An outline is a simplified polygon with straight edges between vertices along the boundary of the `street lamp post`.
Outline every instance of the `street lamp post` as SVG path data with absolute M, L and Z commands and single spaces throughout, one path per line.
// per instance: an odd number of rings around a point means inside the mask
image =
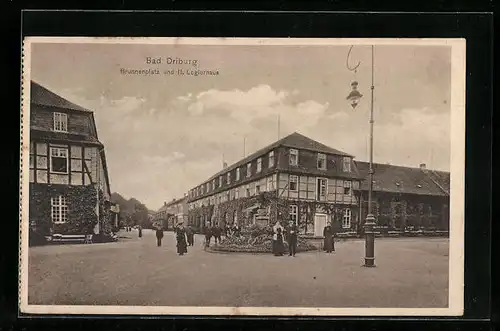
M 369 132 L 370 137 L 369 150 L 369 179 L 368 202 L 368 212 L 366 217 L 364 226 L 365 240 L 365 258 L 364 267 L 375 267 L 374 247 L 375 237 L 374 231 L 375 219 L 372 209 L 373 176 L 374 171 L 373 168 L 373 128 L 374 118 L 373 114 L 374 94 L 374 47 L 372 44 L 371 49 L 371 93 L 370 112 L 369 123 L 370 127 Z M 357 89 L 358 82 L 354 81 L 351 85 L 352 89 L 347 99 L 351 101 L 351 106 L 355 109 L 362 95 Z M 360 61 L 355 67 L 351 68 L 349 65 L 349 56 L 352 49 L 352 46 L 350 47 L 347 59 L 347 66 L 349 70 L 354 71 L 360 66 Z

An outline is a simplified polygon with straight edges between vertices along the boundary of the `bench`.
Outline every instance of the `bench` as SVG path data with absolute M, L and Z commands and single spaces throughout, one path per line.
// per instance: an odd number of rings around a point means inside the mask
M 61 243 L 78 243 L 91 244 L 92 242 L 92 235 L 71 235 L 53 234 L 50 241 L 54 243 L 60 242 Z

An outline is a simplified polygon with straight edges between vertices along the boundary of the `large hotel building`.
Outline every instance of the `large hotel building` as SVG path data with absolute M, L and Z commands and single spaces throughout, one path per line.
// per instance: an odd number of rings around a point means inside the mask
M 355 192 L 360 189 L 360 183 L 363 179 L 358 172 L 353 156 L 320 143 L 298 133 L 293 133 L 225 168 L 188 192 L 188 222 L 201 230 L 210 223 L 225 227 L 236 223 L 241 226 L 254 223 L 273 224 L 277 219 L 283 222 L 295 222 L 303 234 L 321 236 L 325 225 L 330 222 L 346 231 L 354 230 L 358 223 L 359 208 Z

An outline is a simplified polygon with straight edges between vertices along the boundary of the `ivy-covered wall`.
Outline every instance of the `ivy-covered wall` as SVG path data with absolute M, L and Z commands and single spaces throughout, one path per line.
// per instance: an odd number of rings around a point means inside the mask
M 418 228 L 444 230 L 449 230 L 449 219 L 448 210 L 449 197 L 418 195 L 414 195 L 391 193 L 385 193 L 375 192 L 373 200 L 373 212 L 376 218 L 377 225 L 385 227 L 394 230 L 403 230 L 406 228 Z M 363 199 L 361 217 L 362 222 L 366 218 L 367 208 L 367 198 L 365 195 Z
M 93 234 L 95 225 L 97 224 L 96 206 L 97 196 L 95 186 L 91 185 L 85 186 L 73 186 L 53 184 L 42 184 L 30 183 L 30 189 L 29 214 L 30 224 L 34 230 L 42 235 L 48 235 L 57 233 L 62 234 Z M 68 205 L 68 221 L 63 224 L 53 224 L 51 217 L 51 197 L 65 195 Z M 109 204 L 104 202 L 102 190 L 100 193 L 100 232 L 106 234 L 112 233 L 112 215 Z

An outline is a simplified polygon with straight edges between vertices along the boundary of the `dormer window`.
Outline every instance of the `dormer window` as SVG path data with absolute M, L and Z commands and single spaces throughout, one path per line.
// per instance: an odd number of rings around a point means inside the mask
M 236 168 L 236 181 L 240 180 L 240 168 L 238 168 L 240 167 Z
M 274 166 L 274 151 L 270 151 L 269 154 L 269 163 L 268 167 L 270 168 Z
M 343 172 L 351 172 L 351 159 L 348 157 L 343 157 Z
M 247 166 L 247 177 L 250 177 L 251 175 L 251 163 L 248 163 Z
M 257 167 L 256 171 L 257 173 L 261 172 L 262 168 L 262 158 L 258 158 L 257 161 Z
M 59 132 L 67 132 L 67 114 L 63 113 L 55 112 L 53 114 L 53 121 L 54 127 L 53 125 L 53 130 Z
M 231 176 L 229 171 L 227 174 L 227 184 L 230 184 L 231 180 Z
M 222 175 L 220 175 L 219 178 L 219 187 L 222 187 Z
M 298 150 L 296 149 L 290 149 L 289 152 L 289 164 L 293 166 L 297 166 L 298 164 Z
M 317 158 L 317 168 L 321 170 L 325 170 L 327 169 L 326 160 L 326 155 L 321 153 L 318 153 Z

